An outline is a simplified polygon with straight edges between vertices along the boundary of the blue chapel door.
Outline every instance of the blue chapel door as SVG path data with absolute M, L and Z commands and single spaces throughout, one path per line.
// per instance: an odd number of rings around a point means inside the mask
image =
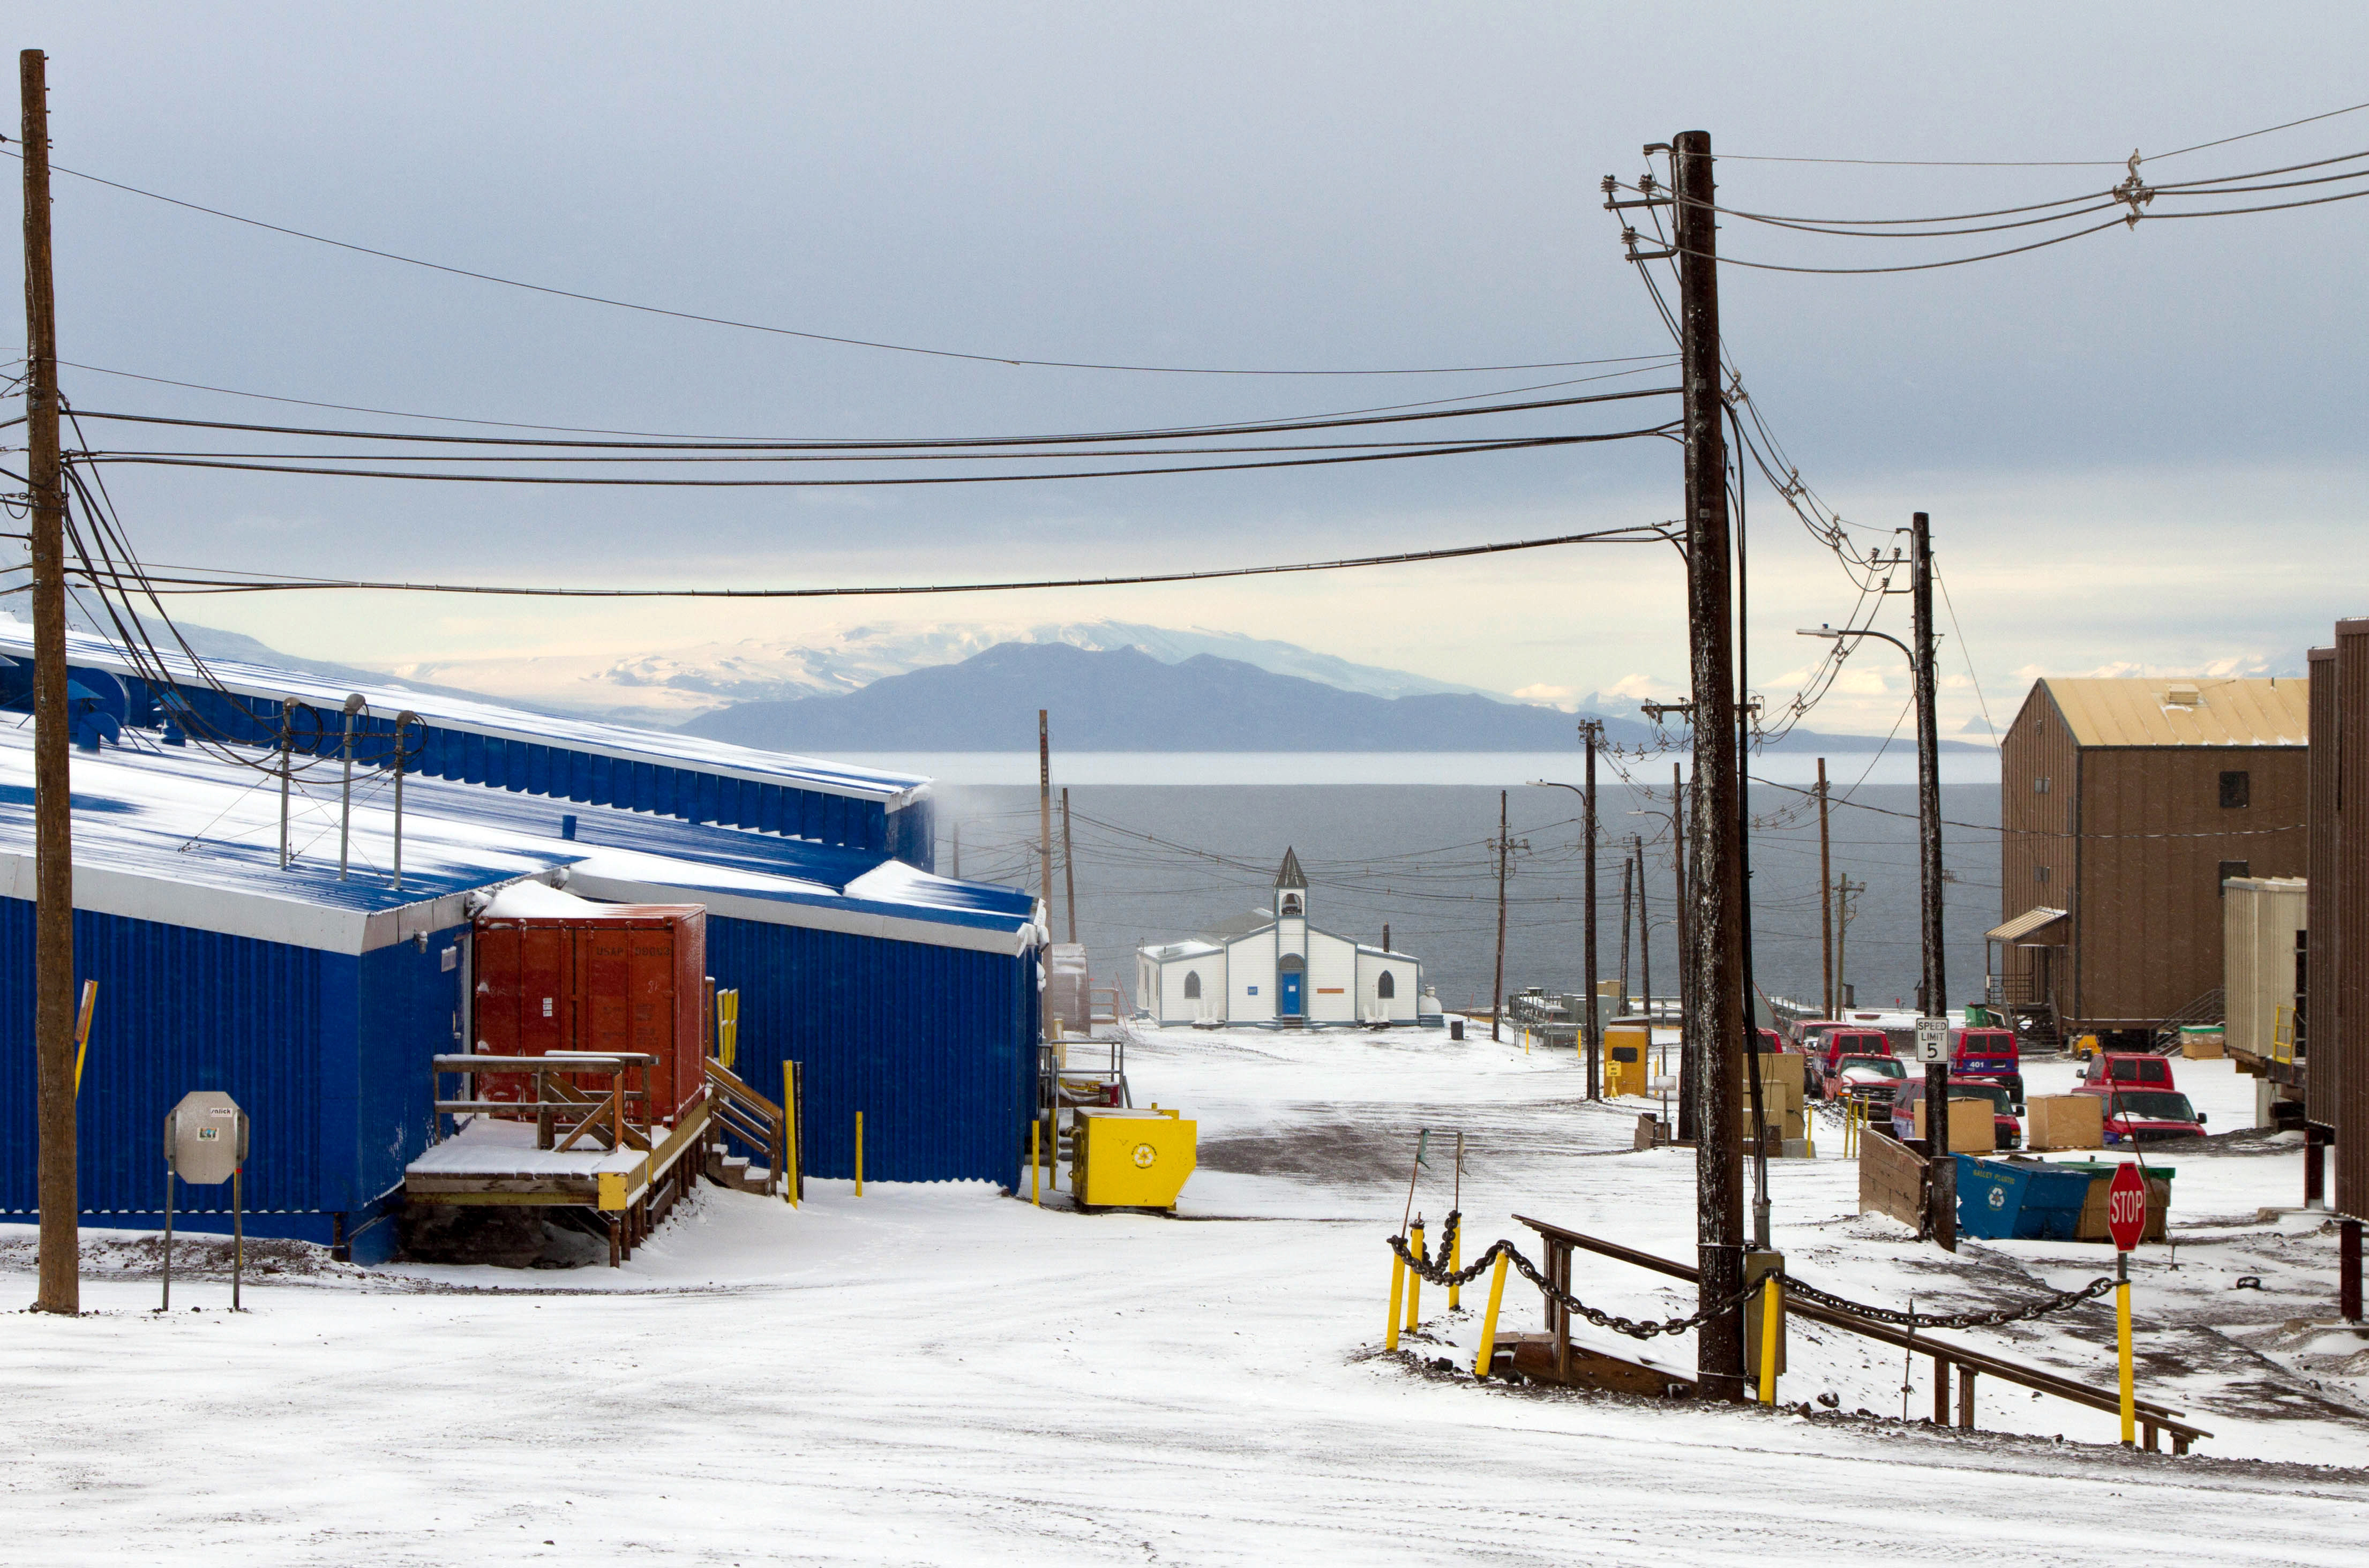
M 1298 1016 L 1302 1014 L 1302 989 L 1303 974 L 1297 972 L 1285 972 L 1278 977 L 1279 984 L 1278 1014 L 1282 1016 Z

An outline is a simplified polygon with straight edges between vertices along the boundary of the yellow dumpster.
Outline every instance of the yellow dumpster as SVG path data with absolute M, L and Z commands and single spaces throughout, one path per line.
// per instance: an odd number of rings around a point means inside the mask
M 1608 1097 L 1647 1094 L 1650 1034 L 1648 1025 L 1612 1024 L 1604 1028 L 1603 1093 Z
M 1175 1109 L 1082 1108 L 1073 1113 L 1071 1184 L 1076 1201 L 1082 1206 L 1173 1208 L 1196 1162 L 1197 1122 L 1183 1119 Z

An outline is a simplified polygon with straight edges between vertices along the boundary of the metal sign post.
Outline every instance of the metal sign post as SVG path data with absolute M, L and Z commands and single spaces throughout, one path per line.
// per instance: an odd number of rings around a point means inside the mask
M 226 1180 L 232 1185 L 234 1207 L 234 1269 L 232 1310 L 240 1310 L 243 1278 L 243 1167 L 248 1152 L 249 1122 L 246 1114 L 225 1092 L 199 1090 L 185 1096 L 164 1119 L 163 1147 L 166 1164 L 166 1219 L 163 1292 L 159 1311 L 169 1310 L 175 1178 L 195 1185 L 219 1185 Z
M 2140 1166 L 2134 1161 L 2119 1166 L 2110 1183 L 2107 1200 L 2107 1225 L 2117 1251 L 2116 1303 L 2120 1390 L 2121 1441 L 2124 1447 L 2134 1446 L 2135 1434 L 2133 1338 L 2127 1258 L 2145 1235 L 2148 1190 Z

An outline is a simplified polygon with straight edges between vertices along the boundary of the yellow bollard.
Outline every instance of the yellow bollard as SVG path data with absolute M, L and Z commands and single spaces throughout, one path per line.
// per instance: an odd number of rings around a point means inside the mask
M 2124 1447 L 2134 1446 L 2135 1436 L 2134 1364 L 2130 1287 L 2126 1276 L 2126 1253 L 2118 1256 L 2118 1281 L 2116 1288 L 2116 1303 L 2120 1390 L 2121 1440 Z
M 1392 1269 L 1385 1345 L 1386 1350 L 1395 1351 L 1399 1344 L 1402 1298 L 1406 1274 L 1404 1260 L 1394 1251 L 1392 1256 Z
M 1039 1150 L 1041 1122 L 1032 1118 L 1031 1127 L 1029 1159 L 1031 1178 L 1031 1204 L 1041 1207 Z
M 786 1057 L 783 1062 L 783 1119 L 784 1196 L 791 1207 L 796 1207 L 801 1166 L 798 1158 L 795 1075 L 795 1064 Z
M 1452 1272 L 1460 1272 L 1461 1230 L 1460 1224 L 1452 1239 L 1450 1267 Z M 1451 1284 L 1448 1288 L 1448 1303 L 1451 1312 L 1459 1310 L 1460 1302 L 1460 1287 Z
M 1410 1268 L 1408 1272 L 1406 1297 L 1405 1328 L 1410 1332 L 1413 1331 L 1419 1324 L 1419 1298 L 1422 1282 L 1422 1276 Z M 1419 1223 L 1413 1228 L 1411 1239 L 1411 1250 L 1417 1258 L 1423 1257 L 1425 1245 L 1425 1227 Z
M 860 1111 L 855 1114 L 855 1131 L 853 1177 L 854 1195 L 862 1196 L 864 1188 L 864 1114 Z
M 1507 1272 L 1508 1255 L 1501 1251 L 1495 1258 L 1488 1303 L 1485 1312 L 1475 1365 L 1475 1378 L 1486 1378 L 1493 1359 L 1498 1318 Z
M 1781 1303 L 1781 1283 L 1772 1277 L 1763 1284 L 1762 1340 L 1759 1360 L 1760 1375 L 1759 1400 L 1765 1405 L 1775 1405 Z

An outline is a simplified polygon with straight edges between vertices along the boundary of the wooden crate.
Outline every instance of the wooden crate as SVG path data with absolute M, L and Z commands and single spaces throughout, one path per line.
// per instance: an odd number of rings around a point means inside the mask
M 1870 1127 L 1861 1137 L 1860 1157 L 1860 1211 L 1883 1213 L 1917 1229 L 1922 1233 L 1926 1220 L 1927 1161 L 1884 1132 Z
M 2030 1097 L 2026 1104 L 2026 1149 L 2032 1150 L 2066 1150 L 2099 1149 L 2103 1147 L 2102 1095 L 2067 1094 Z

